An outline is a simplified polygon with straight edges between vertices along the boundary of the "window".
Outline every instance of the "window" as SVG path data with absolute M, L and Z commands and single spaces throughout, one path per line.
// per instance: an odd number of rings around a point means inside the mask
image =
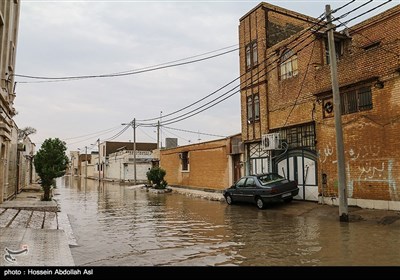
M 259 120 L 260 118 L 260 110 L 259 101 L 259 97 L 260 96 L 256 95 L 254 97 L 254 116 L 255 120 Z
M 260 105 L 259 98 L 258 94 L 254 94 L 253 96 L 248 96 L 247 99 L 247 117 L 248 123 L 255 122 L 253 121 L 258 121 L 260 118 Z
M 189 157 L 188 152 L 183 152 L 179 155 L 181 155 L 181 159 L 182 171 L 188 171 L 189 169 Z
M 347 114 L 355 113 L 360 111 L 369 110 L 373 108 L 371 86 L 364 86 L 346 91 L 341 94 L 341 111 L 342 115 Z
M 342 41 L 335 41 L 335 45 L 336 59 L 339 60 L 343 53 L 343 45 Z M 326 37 L 325 40 L 325 50 L 326 62 L 328 66 L 330 64 L 329 49 L 328 39 Z
M 243 187 L 244 187 L 246 179 L 247 178 L 242 178 L 236 183 L 236 187 L 240 188 Z
M 298 73 L 297 59 L 297 55 L 292 52 L 291 50 L 287 50 L 281 55 L 280 64 L 280 76 L 281 80 L 287 79 L 296 76 Z
M 257 42 L 254 42 L 252 45 L 252 54 L 253 66 L 257 65 L 258 63 L 258 55 Z
M 249 123 L 253 121 L 253 105 L 252 96 L 248 96 L 247 99 L 247 119 Z
M 291 127 L 284 128 L 275 132 L 279 131 L 280 135 L 280 139 L 288 144 L 288 148 L 292 149 L 297 148 L 308 148 L 315 151 L 315 128 L 314 123 L 308 123 Z M 270 131 L 273 132 L 275 131 Z
M 254 41 L 247 45 L 246 45 L 245 51 L 246 49 L 246 68 L 247 70 L 250 69 L 258 64 L 258 46 L 256 41 Z
M 256 184 L 254 178 L 251 178 L 251 177 L 247 179 L 246 183 L 246 187 L 252 188 L 250 187 L 256 187 Z
M 251 67 L 251 52 L 250 45 L 249 45 L 247 46 L 246 47 L 246 69 L 252 68 Z

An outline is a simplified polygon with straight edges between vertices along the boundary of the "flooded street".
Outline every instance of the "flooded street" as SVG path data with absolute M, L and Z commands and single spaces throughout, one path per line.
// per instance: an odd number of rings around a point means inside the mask
M 170 266 L 219 266 L 228 265 L 251 266 L 281 266 L 314 265 L 318 266 L 341 265 L 349 266 L 358 265 L 374 266 L 379 265 L 400 266 L 400 228 L 360 222 L 345 224 L 317 217 L 309 217 L 282 215 L 279 211 L 259 210 L 253 205 L 237 205 L 229 206 L 224 203 L 195 198 L 176 193 L 162 194 L 155 194 L 136 187 L 121 186 L 115 184 L 75 178 L 65 177 L 56 181 L 59 195 L 55 197 L 61 205 L 61 211 L 68 214 L 78 246 L 70 248 L 76 265 L 106 266 L 151 266 L 155 265 Z

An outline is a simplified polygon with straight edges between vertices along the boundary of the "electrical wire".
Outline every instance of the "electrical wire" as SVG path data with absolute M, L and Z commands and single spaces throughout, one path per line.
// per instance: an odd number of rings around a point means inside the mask
M 232 96 L 236 93 L 240 91 L 240 89 L 232 94 L 225 98 L 219 101 L 214 104 L 212 104 L 210 102 L 192 111 L 185 114 L 186 115 L 192 113 L 191 115 L 185 118 L 181 117 L 185 115 L 182 115 L 173 119 L 167 120 L 163 122 L 163 126 L 170 124 L 178 122 L 188 118 L 206 110 L 218 104 L 223 101 Z M 363 14 L 363 15 L 376 9 L 393 0 L 390 0 L 364 13 Z M 310 44 L 316 40 L 314 39 L 302 48 L 299 50 L 297 50 L 297 54 L 299 52 Z M 245 73 L 240 76 L 226 85 L 226 86 L 221 87 L 223 88 L 232 83 L 247 73 Z M 300 42 L 293 46 L 292 49 L 297 46 L 311 36 L 308 36 Z M 210 104 L 211 104 L 211 105 L 204 109 L 198 112 L 194 113 L 195 110 L 199 110 L 197 109 L 202 108 L 205 106 L 209 105 Z M 215 99 L 213 100 L 215 101 L 233 90 L 233 88 L 226 93 Z M 351 1 L 351 2 L 346 4 L 339 8 L 334 11 L 336 11 L 348 5 L 355 1 Z M 353 9 L 353 10 L 347 13 L 346 12 L 346 16 L 355 11 L 357 9 Z M 146 126 L 155 126 L 155 124 L 146 124 Z M 208 96 L 201 99 L 201 101 L 202 101 L 212 94 L 209 94 Z M 146 119 L 148 120 L 152 120 L 159 119 L 159 117 L 151 119 Z M 268 66 L 278 61 L 278 59 L 268 65 Z M 264 69 L 260 71 L 255 75 L 259 75 L 261 71 L 264 71 Z M 118 135 L 113 138 L 114 139 L 120 135 L 121 134 L 116 134 Z M 352 20 L 359 17 L 360 16 L 358 16 L 351 19 Z M 269 73 L 271 70 L 270 68 L 269 70 L 265 75 Z M 272 57 L 273 56 L 269 56 L 266 60 Z M 344 24 L 350 21 L 351 20 L 344 22 Z M 307 29 L 307 30 L 311 30 L 312 27 Z M 272 68 L 276 70 L 276 66 Z M 193 103 L 195 104 L 200 102 L 200 101 Z M 323 28 L 320 25 L 319 29 Z M 326 24 L 322 26 L 325 28 Z M 255 79 L 258 81 L 259 79 L 260 78 Z M 172 115 L 173 113 L 169 114 L 167 115 Z M 294 42 L 293 41 L 289 43 L 289 44 Z M 181 109 L 180 111 L 184 110 L 185 109 Z M 172 121 L 172 120 L 176 120 L 177 121 Z M 299 37 L 295 39 L 301 38 Z M 185 107 L 189 107 L 191 106 L 187 106 Z M 147 120 L 143 120 L 141 121 L 145 121 Z M 180 118 L 177 120 L 175 119 Z M 123 133 L 126 129 L 122 132 Z M 145 126 L 145 124 L 142 125 Z M 363 6 L 365 5 L 364 3 Z M 344 17 L 339 17 L 342 18 Z
M 123 72 L 111 74 L 91 75 L 74 76 L 56 77 L 34 76 L 28 75 L 14 74 L 13 76 L 22 78 L 35 79 L 56 81 L 69 81 L 85 79 L 96 78 L 108 78 L 125 76 L 143 73 L 163 69 L 180 66 L 184 65 L 191 64 L 207 60 L 227 54 L 238 50 L 240 48 L 237 48 L 214 55 L 203 58 L 193 60 L 185 62 L 171 64 L 169 65 L 154 67 L 150 69 L 139 70 L 135 71 L 135 70 L 128 72 Z
M 198 132 L 183 129 L 175 128 L 171 127 L 163 126 L 163 128 L 171 130 L 181 131 L 184 132 L 203 135 L 209 136 L 222 137 L 226 138 L 225 137 L 227 136 L 212 134 L 199 132 L 197 131 Z

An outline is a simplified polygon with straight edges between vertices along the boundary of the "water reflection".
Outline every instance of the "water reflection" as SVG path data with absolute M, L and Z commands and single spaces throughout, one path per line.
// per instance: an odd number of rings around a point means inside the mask
M 306 265 L 400 265 L 400 228 L 363 223 L 344 224 L 325 220 L 321 218 L 300 217 L 284 215 L 278 211 L 269 210 L 261 211 L 252 205 L 229 206 L 225 204 L 176 194 L 156 194 L 134 187 L 121 186 L 117 184 L 67 177 L 63 177 L 58 185 L 61 193 L 60 199 L 62 211 L 66 211 L 69 215 L 75 235 L 80 246 L 71 248 L 76 265 L 127 265 L 131 266 L 154 265 L 195 265 L 199 266 L 208 265 L 284 266 Z

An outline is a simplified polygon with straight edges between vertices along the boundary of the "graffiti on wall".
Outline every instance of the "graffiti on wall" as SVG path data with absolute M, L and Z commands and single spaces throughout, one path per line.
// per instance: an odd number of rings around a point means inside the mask
M 399 200 L 398 198 L 396 182 L 392 171 L 394 163 L 394 159 L 390 158 L 382 158 L 381 153 L 381 148 L 374 145 L 366 145 L 358 147 L 351 147 L 345 151 L 345 156 L 347 160 L 346 167 L 347 190 L 350 198 L 353 196 L 353 190 L 354 182 L 383 182 L 388 184 L 389 188 L 390 196 L 392 200 Z M 335 152 L 335 147 L 329 142 L 323 149 L 318 151 L 320 164 L 328 163 L 337 164 L 336 155 L 332 157 Z

